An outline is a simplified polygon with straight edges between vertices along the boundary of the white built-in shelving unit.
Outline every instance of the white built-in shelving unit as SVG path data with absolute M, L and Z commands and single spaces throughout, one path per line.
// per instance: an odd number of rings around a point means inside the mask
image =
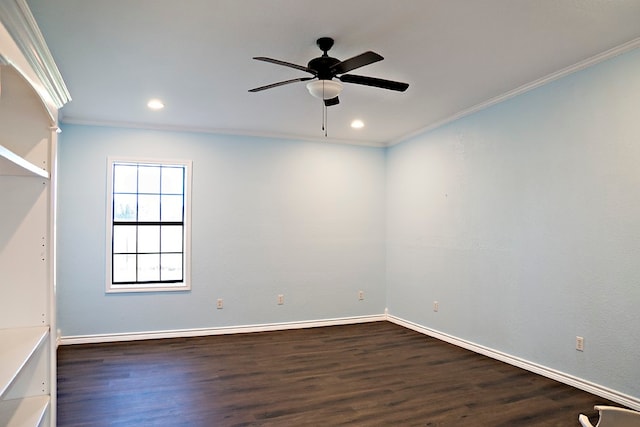
M 45 326 L 0 329 L 0 341 L 2 345 L 0 352 L 0 359 L 2 363 L 0 367 L 0 391 L 3 395 L 22 374 L 26 369 L 34 354 L 39 351 L 49 335 L 49 327 Z M 40 425 L 51 402 L 51 394 L 44 394 L 47 390 L 43 386 L 41 394 L 18 396 L 0 401 L 0 426 L 36 426 Z
M 55 262 L 55 169 L 58 109 L 69 100 L 68 93 L 34 20 L 24 0 L 0 0 L 0 427 L 56 426 L 56 391 Z
M 12 152 L 4 146 L 0 146 L 0 175 L 25 176 L 38 176 L 42 178 L 49 178 L 49 173 L 44 169 L 38 167 Z

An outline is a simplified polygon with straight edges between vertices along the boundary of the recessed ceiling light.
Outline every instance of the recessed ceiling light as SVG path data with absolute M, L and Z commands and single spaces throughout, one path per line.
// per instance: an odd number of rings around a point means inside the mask
M 148 108 L 152 109 L 153 110 L 159 110 L 163 108 L 164 108 L 164 106 L 163 102 L 158 99 L 151 99 L 147 104 Z
M 364 124 L 362 120 L 360 120 L 356 119 L 351 122 L 351 127 L 355 129 L 360 129 L 364 127 Z

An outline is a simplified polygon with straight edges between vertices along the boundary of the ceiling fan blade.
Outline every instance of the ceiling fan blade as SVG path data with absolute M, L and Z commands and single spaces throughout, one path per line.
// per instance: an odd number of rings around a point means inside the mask
M 287 80 L 255 88 L 249 90 L 249 92 L 257 92 L 268 89 L 288 84 L 292 83 L 297 82 L 305 81 L 313 79 L 313 77 L 302 77 L 304 78 L 299 78 Z
M 308 69 L 308 67 L 295 64 L 279 60 L 266 57 L 254 57 L 253 59 L 257 60 L 271 63 L 296 69 L 314 74 L 311 70 Z
M 371 86 L 397 91 L 404 92 L 408 88 L 409 84 L 400 82 L 376 78 L 357 75 L 352 75 L 346 74 L 339 77 L 339 80 L 343 82 Z
M 337 95 L 336 97 L 329 99 L 325 99 L 324 102 L 325 106 L 331 106 L 339 104 L 339 98 Z
M 335 74 L 342 74 L 361 67 L 380 61 L 384 59 L 381 55 L 371 51 L 366 52 L 361 54 L 345 60 L 338 63 L 331 67 L 331 71 Z

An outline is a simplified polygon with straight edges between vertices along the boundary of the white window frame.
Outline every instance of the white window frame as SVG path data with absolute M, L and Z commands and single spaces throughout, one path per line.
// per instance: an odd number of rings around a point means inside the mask
M 147 292 L 160 292 L 191 291 L 191 198 L 192 160 L 155 159 L 151 158 L 107 157 L 107 189 L 106 244 L 106 293 Z M 183 274 L 182 281 L 169 283 L 157 282 L 113 284 L 113 228 L 114 224 L 113 211 L 114 202 L 113 181 L 114 164 L 123 163 L 143 165 L 181 166 L 185 168 L 183 195 L 184 199 L 183 236 Z

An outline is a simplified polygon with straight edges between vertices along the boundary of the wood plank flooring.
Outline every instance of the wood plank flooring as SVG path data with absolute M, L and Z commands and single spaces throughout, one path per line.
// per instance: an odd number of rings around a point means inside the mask
M 340 426 L 578 426 L 578 413 L 586 413 L 594 424 L 598 420 L 593 404 L 612 404 L 603 399 L 551 380 L 437 340 L 388 322 L 261 333 L 101 344 L 61 346 L 58 351 L 58 422 L 59 426 Z

